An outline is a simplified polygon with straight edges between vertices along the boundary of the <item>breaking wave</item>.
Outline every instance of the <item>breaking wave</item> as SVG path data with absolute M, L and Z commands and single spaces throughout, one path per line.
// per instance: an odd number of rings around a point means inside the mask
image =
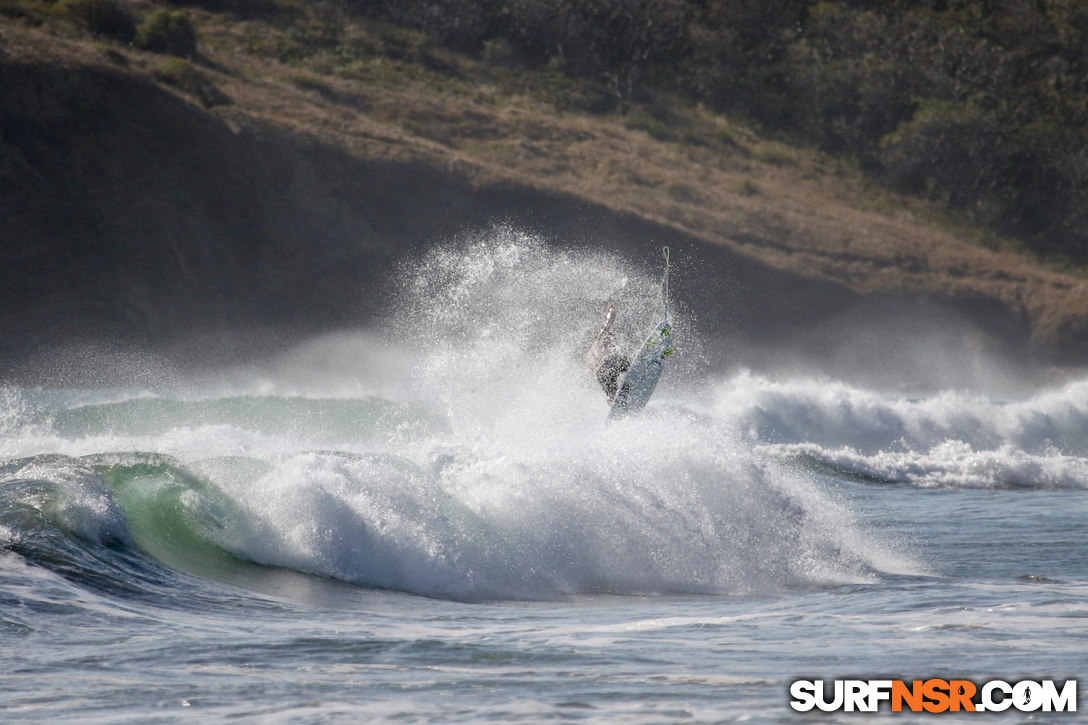
M 605 253 L 560 250 L 514 230 L 500 229 L 434 250 L 403 267 L 401 290 L 383 324 L 365 331 L 326 336 L 257 368 L 221 370 L 181 390 L 6 391 L 0 399 L 0 493 L 5 512 L 0 535 L 6 549 L 68 575 L 84 567 L 104 575 L 109 566 L 165 566 L 195 575 L 245 583 L 269 567 L 454 600 L 543 599 L 583 594 L 746 593 L 863 581 L 885 574 L 922 571 L 897 546 L 857 527 L 846 505 L 819 482 L 828 469 L 859 479 L 929 485 L 1083 487 L 1088 382 L 1019 402 L 1000 403 L 951 393 L 907 401 L 829 381 L 773 381 L 748 373 L 709 381 L 691 314 L 676 303 L 677 350 L 646 413 L 609 424 L 604 396 L 581 360 L 609 301 L 619 310 L 617 337 L 634 349 L 660 305 L 656 249 L 647 253 L 647 271 Z
M 759 451 L 822 465 L 838 473 L 879 482 L 908 484 L 926 487 L 1071 489 L 1088 488 L 1088 381 L 1076 380 L 1019 400 L 1000 400 L 977 394 L 948 391 L 916 399 L 856 388 L 842 382 L 825 380 L 774 381 L 744 372 L 720 384 L 709 410 L 744 430 Z

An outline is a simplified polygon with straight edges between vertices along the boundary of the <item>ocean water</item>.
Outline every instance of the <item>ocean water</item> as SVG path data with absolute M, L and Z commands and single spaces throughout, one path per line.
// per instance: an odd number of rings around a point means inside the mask
M 662 723 L 859 721 L 859 714 L 793 712 L 789 684 L 797 679 L 1083 679 L 1088 655 L 1088 379 L 1075 377 L 1001 394 L 979 390 L 881 391 L 822 375 L 719 371 L 698 333 L 697 315 L 676 302 L 677 353 L 644 414 L 608 423 L 604 398 L 580 360 L 610 299 L 617 302 L 620 338 L 633 347 L 661 304 L 657 277 L 606 254 L 557 250 L 512 230 L 497 230 L 405 263 L 386 318 L 365 329 L 324 336 L 258 365 L 180 375 L 129 359 L 115 362 L 139 370 L 128 387 L 0 389 L 0 722 L 587 722 Z M 1078 714 L 1012 712 L 990 721 L 1075 722 Z M 924 722 L 934 716 L 882 712 L 887 721 Z M 104 365 L 101 355 L 57 361 L 57 365 Z M 943 722 L 980 718 L 946 713 Z

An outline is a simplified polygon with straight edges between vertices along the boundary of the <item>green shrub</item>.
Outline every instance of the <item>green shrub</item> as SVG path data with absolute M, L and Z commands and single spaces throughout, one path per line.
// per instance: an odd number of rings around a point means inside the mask
M 183 11 L 173 11 L 159 9 L 147 17 L 136 30 L 135 45 L 139 48 L 153 52 L 167 54 L 185 58 L 195 56 L 197 48 L 197 39 L 195 29 L 188 17 Z
M 118 0 L 60 0 L 51 8 L 56 15 L 68 19 L 85 28 L 94 34 L 111 37 L 124 42 L 131 42 L 136 34 L 135 20 L 128 8 Z

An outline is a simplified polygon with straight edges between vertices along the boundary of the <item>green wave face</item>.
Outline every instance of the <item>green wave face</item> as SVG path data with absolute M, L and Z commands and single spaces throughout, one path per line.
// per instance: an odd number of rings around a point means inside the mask
M 214 543 L 215 534 L 230 525 L 233 514 L 229 502 L 212 486 L 194 476 L 164 456 L 148 455 L 138 457 L 130 463 L 99 466 L 105 485 L 112 491 L 115 502 L 122 512 L 136 546 L 151 556 L 172 567 L 204 577 L 221 580 L 247 565 Z
M 51 454 L 10 461 L 0 465 L 0 546 L 21 555 L 25 560 L 96 591 L 134 596 L 176 595 L 177 573 L 270 593 L 299 589 L 303 575 L 277 570 L 238 558 L 219 544 L 234 529 L 247 527 L 235 504 L 213 484 L 185 468 L 169 456 L 144 452 L 73 457 Z M 264 464 L 249 458 L 210 460 L 204 465 L 239 475 L 259 475 Z

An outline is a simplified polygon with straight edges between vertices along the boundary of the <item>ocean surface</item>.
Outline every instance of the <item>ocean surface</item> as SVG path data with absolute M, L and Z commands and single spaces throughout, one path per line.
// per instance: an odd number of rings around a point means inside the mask
M 0 722 L 537 723 L 859 722 L 860 714 L 793 712 L 788 687 L 797 679 L 1084 679 L 1088 666 L 1088 377 L 997 389 L 876 389 L 825 373 L 772 373 L 718 366 L 699 332 L 698 312 L 674 305 L 678 350 L 644 414 L 608 423 L 604 397 L 581 360 L 609 301 L 616 301 L 620 339 L 634 348 L 661 305 L 657 276 L 606 255 L 557 250 L 507 229 L 437 249 L 397 270 L 402 282 L 385 318 L 365 329 L 317 338 L 258 365 L 179 373 L 152 359 L 76 355 L 55 364 L 129 371 L 127 386 L 0 388 Z M 940 721 L 1076 722 L 1079 714 L 1009 712 L 999 715 L 945 714 Z M 928 722 L 934 715 L 882 712 L 888 722 Z

